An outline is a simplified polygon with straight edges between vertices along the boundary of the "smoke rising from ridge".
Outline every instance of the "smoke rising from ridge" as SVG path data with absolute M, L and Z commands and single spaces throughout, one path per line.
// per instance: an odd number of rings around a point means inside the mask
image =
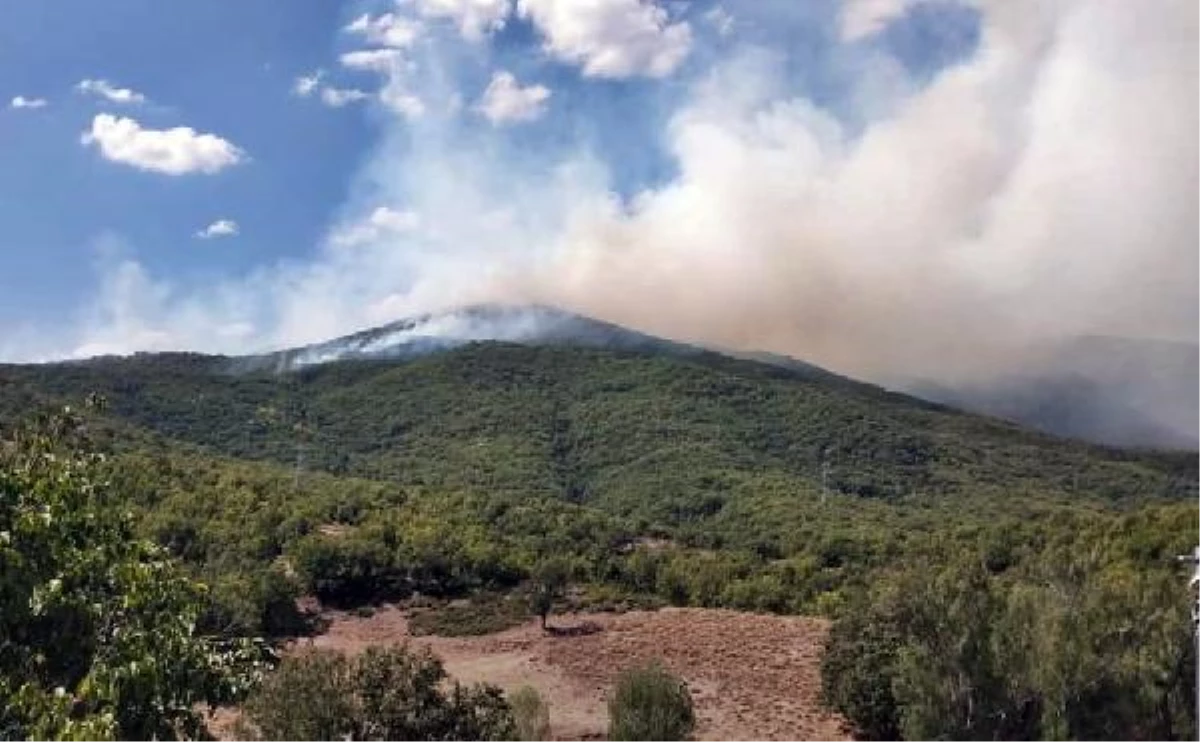
M 536 298 L 664 334 L 788 352 L 845 371 L 875 376 L 894 371 L 942 374 L 946 368 L 997 362 L 986 351 L 1008 352 L 1028 339 L 1098 333 L 1194 339 L 1196 332 L 1196 10 L 1195 5 L 1155 3 L 1153 14 L 1121 2 L 1005 3 L 986 6 L 982 46 L 973 60 L 942 75 L 850 141 L 837 122 L 808 103 L 773 91 L 771 63 L 749 55 L 718 69 L 668 127 L 671 146 L 680 167 L 680 178 L 626 208 L 582 216 L 568 227 L 562 247 L 550 259 L 517 269 L 508 284 Z M 759 91 L 730 98 L 728 90 Z
M 478 301 L 543 302 L 679 340 L 781 352 L 867 379 L 978 380 L 1019 370 L 1033 348 L 1085 334 L 1195 341 L 1198 332 L 1197 5 L 1186 0 L 979 0 L 981 39 L 972 56 L 919 83 L 868 39 L 915 2 L 885 2 L 843 33 L 861 71 L 840 110 L 830 110 L 797 84 L 785 49 L 749 42 L 694 52 L 687 94 L 666 104 L 658 134 L 676 173 L 628 199 L 616 195 L 614 169 L 583 138 L 565 150 L 506 147 L 500 132 L 464 123 L 457 80 L 476 57 L 451 45 L 425 44 L 389 74 L 384 100 L 420 96 L 427 114 L 390 122 L 346 209 L 346 222 L 384 206 L 417 215 L 420 229 L 377 233 L 362 245 L 327 244 L 309 261 L 265 268 L 251 277 L 193 291 L 163 285 L 130 259 L 114 261 L 76 354 L 174 347 L 238 352 L 310 342 L 413 313 Z M 789 2 L 754 4 L 763 17 L 809 12 Z

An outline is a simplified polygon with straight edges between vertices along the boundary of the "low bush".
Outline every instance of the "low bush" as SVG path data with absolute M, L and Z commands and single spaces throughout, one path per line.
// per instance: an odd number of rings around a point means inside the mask
M 435 635 L 448 637 L 485 635 L 498 632 L 524 623 L 528 618 L 527 605 L 517 597 L 484 595 L 475 597 L 465 602 L 455 602 L 413 612 L 409 620 L 409 628 L 414 636 Z
M 609 740 L 684 740 L 690 736 L 695 726 L 693 703 L 687 685 L 656 662 L 626 670 L 619 678 L 609 705 Z
M 549 710 L 547 705 L 543 700 L 537 690 L 530 686 L 523 686 L 511 695 L 508 700 L 513 712 L 517 735 L 517 739 L 530 741 L 543 740 L 547 739 L 549 735 Z

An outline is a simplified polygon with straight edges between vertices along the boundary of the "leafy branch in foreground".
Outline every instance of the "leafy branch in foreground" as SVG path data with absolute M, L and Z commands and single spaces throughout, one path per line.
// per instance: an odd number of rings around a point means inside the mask
M 68 409 L 38 417 L 0 437 L 0 738 L 192 738 L 206 735 L 199 707 L 235 702 L 252 688 L 271 659 L 265 645 L 249 640 L 218 642 L 199 635 L 195 627 L 204 605 L 204 587 L 188 578 L 161 547 L 137 538 L 132 516 L 107 481 L 105 457 L 91 451 L 83 416 Z

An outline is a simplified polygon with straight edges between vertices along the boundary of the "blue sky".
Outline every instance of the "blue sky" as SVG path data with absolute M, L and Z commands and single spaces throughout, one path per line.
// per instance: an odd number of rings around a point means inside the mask
M 289 95 L 295 74 L 328 62 L 342 17 L 336 3 L 263 1 L 180 4 L 169 9 L 151 0 L 118 0 L 114 2 L 7 3 L 0 10 L 0 86 L 7 101 L 17 95 L 46 99 L 44 109 L 0 111 L 0 222 L 6 226 L 0 249 L 0 319 L 11 322 L 72 322 L 80 297 L 94 288 L 94 244 L 107 235 L 133 246 L 149 268 L 167 275 L 193 276 L 242 271 L 262 262 L 311 249 L 339 202 L 373 132 L 364 114 L 310 105 Z M 131 116 L 148 128 L 186 126 L 220 135 L 248 152 L 248 162 L 214 175 L 163 176 L 108 162 L 78 143 L 94 116 L 104 112 Z M 83 79 L 102 79 L 145 95 L 147 103 L 125 107 L 73 89 Z M 192 233 L 219 218 L 235 219 L 243 233 L 234 239 L 196 243 Z
M 655 276 L 657 294 L 681 292 L 728 257 L 740 266 L 815 260 L 807 276 L 833 269 L 824 256 L 782 254 L 812 239 L 777 239 L 738 222 L 771 194 L 716 216 L 707 234 L 730 232 L 724 247 L 703 248 L 701 234 L 684 248 L 661 225 L 708 219 L 711 206 L 671 212 L 675 200 L 712 205 L 725 172 L 763 183 L 793 171 L 774 193 L 796 191 L 801 201 L 779 207 L 788 218 L 825 199 L 842 199 L 825 213 L 851 207 L 836 180 L 866 173 L 860 154 L 882 173 L 855 192 L 905 192 L 950 200 L 976 191 L 954 181 L 982 158 L 1000 158 L 981 170 L 977 202 L 948 208 L 963 224 L 919 226 L 957 256 L 1004 201 L 993 193 L 1007 173 L 1022 172 L 1017 143 L 1028 139 L 997 100 L 1037 100 L 1034 45 L 996 32 L 989 38 L 1001 56 L 980 55 L 989 17 L 976 0 L 588 0 L 380 0 L 358 3 L 299 0 L 170 3 L 153 0 L 48 1 L 0 4 L 0 328 L 0 361 L 175 347 L 240 353 L 345 332 L 433 304 L 483 297 L 549 297 L 587 309 L 602 305 L 592 298 Z M 856 218 L 820 229 L 846 255 L 910 241 L 892 213 L 859 212 Z M 946 98 L 960 106 L 940 119 L 965 148 L 958 163 L 932 162 L 946 136 L 909 121 Z M 704 294 L 680 300 L 697 319 L 661 328 L 713 326 L 700 309 Z M 801 350 L 779 332 L 741 341 Z M 538 286 L 517 288 L 512 273 L 538 274 Z M 1051 36 L 1059 19 L 1047 16 L 1046 29 L 1016 29 Z M 881 240 L 855 232 L 875 220 Z M 648 273 L 630 267 L 644 256 L 657 267 Z M 550 289 L 569 285 L 581 291 L 559 298 Z M 1017 62 L 1000 67 L 1008 43 Z M 879 262 L 864 252 L 855 267 Z

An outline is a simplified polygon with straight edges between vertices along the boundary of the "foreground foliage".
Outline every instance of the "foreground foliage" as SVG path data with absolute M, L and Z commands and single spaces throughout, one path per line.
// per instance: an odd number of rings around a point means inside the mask
M 203 735 L 203 723 L 196 707 L 234 701 L 248 689 L 262 669 L 260 649 L 250 643 L 221 643 L 199 636 L 195 625 L 204 605 L 203 587 L 187 577 L 163 549 L 136 537 L 134 522 L 104 476 L 104 459 L 88 453 L 80 419 L 69 412 L 36 419 L 0 441 L 0 738 L 169 739 Z
M 498 688 L 485 685 L 466 688 L 454 682 L 447 692 L 442 689 L 447 677 L 441 661 L 427 651 L 419 654 L 400 646 L 387 648 L 371 647 L 354 659 L 332 651 L 311 650 L 287 657 L 246 704 L 247 715 L 264 740 L 436 740 L 459 739 L 490 740 L 513 739 L 516 732 L 511 708 Z
M 1131 516 L 1109 526 L 1060 535 L 1035 558 L 1014 566 L 983 553 L 967 556 L 932 572 L 912 570 L 883 575 L 847 609 L 832 631 L 822 669 L 826 699 L 853 722 L 863 736 L 873 739 L 1195 739 L 1196 659 L 1187 592 L 1171 558 L 1195 538 L 1195 511 L 1177 506 Z

